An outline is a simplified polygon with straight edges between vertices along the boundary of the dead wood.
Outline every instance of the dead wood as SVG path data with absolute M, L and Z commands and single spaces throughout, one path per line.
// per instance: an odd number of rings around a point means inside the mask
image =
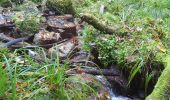
M 22 42 L 24 42 L 25 43 L 24 44 L 28 45 L 29 45 L 29 44 L 25 42 L 23 41 L 25 41 L 29 39 L 29 37 L 21 38 L 14 39 L 14 38 L 4 35 L 6 34 L 0 33 L 0 37 L 1 35 L 0 40 L 3 41 L 7 42 L 0 47 L 9 47 L 13 45 L 18 44 L 23 46 L 23 44 L 23 43 L 19 43 Z
M 103 21 L 101 21 L 93 15 L 86 13 L 88 14 L 84 14 L 81 16 L 81 20 L 86 22 L 91 25 L 95 28 L 99 30 L 99 31 L 106 32 L 108 34 L 112 34 L 118 30 L 119 29 L 121 28 L 119 26 L 119 28 L 111 26 L 107 25 L 103 23 L 101 22 Z
M 117 72 L 113 70 L 107 69 L 99 69 L 101 70 L 95 69 L 84 69 L 78 68 L 74 68 L 69 70 L 65 73 L 70 74 L 79 74 L 86 73 L 87 74 L 98 75 L 111 76 L 118 76 L 121 75 Z

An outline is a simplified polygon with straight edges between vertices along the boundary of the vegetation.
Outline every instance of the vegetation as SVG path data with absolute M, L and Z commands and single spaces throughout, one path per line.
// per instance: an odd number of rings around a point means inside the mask
M 70 14 L 74 14 L 74 9 L 72 5 L 72 1 L 70 0 L 47 0 L 47 5 L 50 9 L 54 10 L 58 13 L 65 14 L 65 13 Z
M 168 100 L 170 96 L 170 90 L 169 92 L 170 86 L 169 85 L 170 81 L 169 78 L 170 80 L 169 76 L 170 68 L 169 69 L 170 65 L 170 61 L 169 63 L 170 57 L 170 56 L 166 56 L 163 60 L 163 61 L 165 64 L 165 68 L 160 77 L 156 85 L 155 84 L 155 89 L 153 91 L 146 99 L 147 100 L 152 100 L 150 99 L 157 100 Z
M 90 1 L 86 0 L 88 1 L 83 1 L 88 5 L 84 5 L 85 9 L 81 10 L 81 8 L 77 8 L 78 10 L 86 13 L 93 14 L 97 18 L 104 23 L 108 25 L 122 27 L 120 30 L 118 30 L 111 35 L 104 32 L 99 32 L 94 29 L 90 26 L 87 26 L 84 30 L 83 37 L 85 44 L 85 48 L 89 48 L 89 44 L 95 42 L 100 56 L 100 60 L 107 66 L 109 63 L 116 62 L 121 68 L 129 71 L 129 84 L 137 75 L 142 75 L 143 79 L 145 79 L 141 81 L 148 83 L 147 79 L 151 80 L 149 77 L 159 74 L 159 70 L 160 64 L 154 64 L 158 62 L 161 63 L 160 58 L 155 56 L 160 53 L 166 53 L 168 48 L 169 28 L 169 22 L 168 24 L 169 18 L 169 14 L 166 12 L 170 12 L 168 4 L 170 1 L 164 0 L 146 0 L 142 1 L 130 0 L 114 0 L 110 3 L 102 1 Z M 106 9 L 104 13 L 99 13 L 99 9 L 101 4 L 105 5 Z M 146 89 L 148 85 L 145 85 Z
M 81 34 L 83 38 L 83 48 L 88 51 L 92 50 L 91 44 L 94 43 L 99 54 L 98 58 L 102 65 L 102 68 L 106 68 L 113 63 L 116 63 L 119 67 L 127 76 L 128 82 L 128 86 L 131 88 L 137 79 L 140 89 L 144 89 L 146 97 L 150 92 L 148 91 L 151 83 L 156 85 L 153 91 L 146 99 L 162 100 L 166 100 L 170 97 L 169 84 L 169 79 L 168 74 L 170 69 L 169 66 L 169 51 L 170 43 L 169 45 L 170 25 L 170 0 L 113 0 L 109 1 L 99 0 L 31 0 L 24 1 L 20 0 L 15 1 L 11 0 L 2 0 L 0 3 L 1 7 L 3 5 L 7 6 L 15 4 L 13 20 L 16 24 L 16 28 L 23 32 L 23 37 L 32 35 L 38 32 L 40 28 L 42 11 L 41 13 L 37 7 L 37 3 L 39 5 L 46 1 L 46 5 L 50 10 L 54 11 L 58 14 L 73 14 L 76 16 L 87 22 L 84 27 Z M 27 54 L 24 52 L 28 50 L 18 49 L 13 54 L 8 49 L 0 49 L 0 76 L 3 76 L 0 80 L 0 97 L 4 97 L 8 95 L 7 99 L 40 99 L 45 98 L 65 100 L 73 99 L 77 100 L 84 99 L 84 100 L 91 96 L 96 96 L 96 91 L 99 91 L 100 83 L 94 84 L 88 81 L 84 81 L 81 76 L 70 76 L 64 72 L 71 66 L 67 63 L 60 63 L 59 56 L 55 59 L 49 59 L 42 55 L 41 56 L 45 57 L 45 62 L 37 62 Z M 43 55 L 43 49 L 39 48 L 36 52 Z M 87 21 L 82 19 L 82 16 L 86 16 L 90 17 Z M 103 12 L 99 10 L 104 5 Z M 111 28 L 117 29 L 114 31 L 110 31 Z M 166 59 L 161 59 L 165 57 Z
M 29 2 L 22 4 L 24 5 L 20 5 L 15 8 L 16 12 L 15 14 L 17 15 L 13 16 L 13 19 L 18 29 L 23 32 L 27 32 L 26 33 L 27 36 L 29 32 L 29 35 L 32 35 L 33 33 L 37 33 L 40 27 L 41 15 L 41 14 L 36 6 L 38 6 L 32 2 L 27 1 Z
M 91 86 L 87 85 L 88 81 L 83 80 L 80 76 L 70 76 L 65 73 L 66 69 L 70 66 L 67 64 L 60 64 L 59 58 L 57 57 L 55 61 L 46 59 L 46 62 L 40 64 L 30 57 L 29 55 L 25 54 L 25 50 L 21 49 L 19 49 L 14 52 L 14 53 L 10 55 L 10 58 L 9 58 L 3 54 L 3 57 L 1 58 L 0 75 L 1 75 L 0 84 L 1 89 L 0 92 L 0 97 L 3 97 L 7 99 L 17 100 L 18 99 L 38 99 L 38 100 L 43 98 L 55 100 L 56 98 L 62 100 L 68 100 L 72 99 L 77 100 L 84 98 L 83 100 L 89 96 L 91 95 L 96 96 L 96 93 L 94 89 L 97 89 L 97 87 L 100 87 L 99 83 L 91 83 Z M 37 49 L 37 52 L 43 52 L 42 49 Z M 93 86 L 97 86 L 95 88 L 91 87 Z M 20 54 L 22 51 L 23 55 Z M 2 66 L 6 66 L 5 68 Z M 5 96 L 8 95 L 7 97 Z

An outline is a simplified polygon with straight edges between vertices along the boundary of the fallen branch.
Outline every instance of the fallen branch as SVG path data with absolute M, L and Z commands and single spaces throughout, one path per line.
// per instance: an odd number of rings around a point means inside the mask
M 87 74 L 98 75 L 111 76 L 118 76 L 121 75 L 117 72 L 113 70 L 107 69 L 99 69 L 101 70 L 95 69 L 84 69 L 78 68 L 74 68 L 69 70 L 65 73 L 70 74 L 79 74 L 86 73 Z
M 108 34 L 112 34 L 118 30 L 119 28 L 120 30 L 120 27 L 118 28 L 104 24 L 105 23 L 101 23 L 103 22 L 101 21 L 94 16 L 90 14 L 83 14 L 81 18 L 81 20 L 86 22 L 91 25 L 95 28 L 103 32 L 106 32 Z
M 9 47 L 13 45 L 18 44 L 23 46 L 23 44 L 24 43 L 20 43 L 20 42 L 24 42 L 25 43 L 24 44 L 28 45 L 30 44 L 27 43 L 23 41 L 25 41 L 29 40 L 29 37 L 19 38 L 15 39 L 11 37 L 9 37 L 2 33 L 0 33 L 0 37 L 1 35 L 0 40 L 7 42 L 0 46 L 3 47 Z

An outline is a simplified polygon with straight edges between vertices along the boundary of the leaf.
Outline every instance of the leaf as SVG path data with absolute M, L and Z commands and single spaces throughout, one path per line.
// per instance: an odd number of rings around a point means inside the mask
M 30 93 L 26 93 L 24 97 L 25 98 L 27 98 L 31 96 L 32 94 L 32 92 L 28 92 Z
M 157 46 L 157 47 L 161 52 L 165 52 L 168 51 L 164 48 L 160 46 Z
M 160 51 L 164 52 L 168 51 L 164 48 L 160 48 Z

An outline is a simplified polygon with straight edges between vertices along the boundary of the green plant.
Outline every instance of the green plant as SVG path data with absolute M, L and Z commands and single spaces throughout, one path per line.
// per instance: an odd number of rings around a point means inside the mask
M 89 31 L 85 28 L 83 32 L 84 32 L 83 36 L 85 42 L 85 46 L 90 51 L 90 45 L 88 44 L 94 43 L 97 45 L 97 49 L 99 52 L 99 58 L 106 67 L 110 63 L 115 62 L 119 65 L 121 69 L 125 70 L 130 73 L 128 77 L 129 81 L 129 85 L 133 82 L 136 77 L 140 77 L 147 80 L 140 80 L 145 81 L 145 85 L 140 85 L 147 88 L 150 80 L 152 80 L 153 76 L 151 77 L 152 70 L 155 69 L 158 75 L 160 73 L 157 67 L 159 66 L 153 63 L 158 60 L 155 56 L 159 53 L 166 53 L 168 44 L 169 30 L 169 24 L 167 23 L 169 20 L 168 16 L 170 11 L 169 6 L 167 6 L 170 2 L 169 0 L 114 0 L 110 3 L 104 1 L 99 0 L 95 4 L 91 5 L 90 3 L 83 8 L 76 8 L 84 13 L 91 13 L 97 17 L 102 23 L 106 23 L 108 25 L 114 26 L 118 26 L 122 27 L 114 33 L 110 35 L 103 34 L 103 32 L 99 32 L 95 30 L 93 32 Z M 100 8 L 101 4 L 105 5 L 106 9 L 104 13 L 102 14 L 99 13 L 98 8 Z
M 84 100 L 88 97 L 87 96 L 93 95 L 97 97 L 96 92 L 96 86 L 100 87 L 99 85 L 95 85 L 99 83 L 93 83 L 95 84 L 89 86 L 88 84 L 93 84 L 91 83 L 85 82 L 84 80 L 76 79 L 79 77 L 75 76 L 70 76 L 65 73 L 69 66 L 67 63 L 61 64 L 58 56 L 54 59 L 49 59 L 45 57 L 44 62 L 41 62 L 41 64 L 26 53 L 27 49 L 18 49 L 9 57 L 4 55 L 2 61 L 6 66 L 6 68 L 2 70 L 0 69 L 1 74 L 4 78 L 1 80 L 0 78 L 0 87 L 7 88 L 6 90 L 4 89 L 3 88 L 1 93 L 5 93 L 9 96 L 5 98 L 7 99 L 11 99 L 15 100 L 20 99 L 39 99 L 44 98 L 48 99 L 55 100 L 56 98 L 62 100 L 68 100 L 72 99 L 79 100 L 84 98 Z M 44 49 L 40 48 L 37 48 L 36 50 L 39 54 L 43 54 L 40 56 L 46 56 Z M 58 51 L 56 49 L 56 55 L 58 55 Z M 4 77 L 8 76 L 9 78 L 8 80 Z M 3 87 L 5 83 L 6 87 Z M 6 75 L 5 71 L 7 71 Z
M 7 87 L 7 78 L 8 80 L 7 75 L 5 69 L 4 70 L 3 65 L 4 64 L 0 63 L 0 77 L 1 75 L 0 82 L 0 97 L 4 97 L 5 96 L 5 92 L 6 92 L 8 88 Z
M 37 33 L 40 27 L 41 15 L 41 14 L 37 7 L 35 6 L 38 6 L 34 3 L 30 1 L 29 1 L 25 3 L 16 7 L 15 10 L 18 10 L 15 12 L 15 16 L 14 14 L 13 19 L 15 23 L 17 28 L 21 30 L 24 33 L 21 35 L 31 35 Z
M 10 0 L 1 0 L 0 2 L 0 6 L 4 7 L 8 7 L 12 6 L 12 4 Z
M 22 21 L 15 22 L 17 27 L 18 28 L 23 32 L 30 32 L 25 35 L 30 35 L 31 37 L 32 33 L 37 33 L 38 32 L 40 27 L 40 23 L 37 19 L 36 17 L 33 17 L 29 19 L 24 19 L 26 20 Z
M 49 7 L 49 8 L 54 10 L 59 13 L 64 14 L 62 13 L 67 13 L 74 14 L 75 12 L 75 11 L 72 5 L 72 1 L 70 0 L 47 0 L 47 7 Z
M 153 78 L 154 74 L 153 73 L 149 74 L 147 73 L 145 77 L 145 98 L 147 95 L 147 91 L 148 85 L 151 79 Z

